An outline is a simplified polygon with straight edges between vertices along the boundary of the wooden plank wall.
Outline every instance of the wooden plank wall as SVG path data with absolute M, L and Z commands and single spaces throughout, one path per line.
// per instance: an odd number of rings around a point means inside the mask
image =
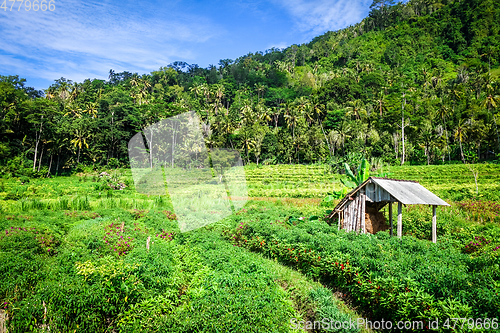
M 353 200 L 344 207 L 344 213 L 343 224 L 342 228 L 346 231 L 356 231 L 362 233 L 366 233 L 365 218 L 365 212 L 366 208 L 365 204 L 366 200 L 366 197 L 364 193 L 359 193 Z
M 365 219 L 366 201 L 366 195 L 363 193 L 361 193 L 360 196 L 361 205 L 360 216 L 360 232 L 362 233 L 366 233 Z

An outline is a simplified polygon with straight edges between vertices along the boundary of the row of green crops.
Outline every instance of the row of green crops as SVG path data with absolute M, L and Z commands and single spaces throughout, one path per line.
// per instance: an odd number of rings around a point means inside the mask
M 126 185 L 123 191 L 119 191 L 109 188 L 108 183 L 101 178 L 97 174 L 68 177 L 59 177 L 41 180 L 31 180 L 11 178 L 0 182 L 0 197 L 4 200 L 15 200 L 66 196 L 70 195 L 89 196 L 89 201 L 100 200 L 102 205 L 107 205 L 106 199 L 115 198 L 127 199 L 127 205 L 137 209 L 148 200 L 148 196 L 136 193 L 130 170 L 120 170 L 113 175 L 118 181 Z M 477 194 L 473 175 L 468 165 L 457 164 L 441 166 L 409 166 L 389 167 L 389 178 L 414 180 L 419 182 L 442 198 L 454 201 L 458 201 L 470 199 L 495 200 L 500 200 L 500 165 L 492 164 L 479 164 L 471 166 L 478 172 L 478 192 Z M 338 190 L 342 186 L 339 180 L 341 175 L 331 173 L 328 165 L 275 165 L 263 166 L 247 165 L 244 170 L 250 197 L 292 197 L 297 198 L 314 197 L 319 198 L 334 190 Z M 135 201 L 132 203 L 131 194 Z
M 232 245 L 222 238 L 218 232 L 206 229 L 188 233 L 179 233 L 176 217 L 170 210 L 125 209 L 69 210 L 47 210 L 51 207 L 32 205 L 28 213 L 21 213 L 21 207 L 11 209 L 14 213 L 0 215 L 0 306 L 8 314 L 8 332 L 44 331 L 65 332 L 227 332 L 292 332 L 290 321 L 321 321 L 325 316 L 338 321 L 356 320 L 353 314 L 346 314 L 328 289 L 301 276 L 292 275 L 292 271 L 248 251 Z
M 379 233 L 375 236 L 346 233 L 319 221 L 309 221 L 305 219 L 296 226 L 291 227 L 285 222 L 287 218 L 268 219 L 265 214 L 251 211 L 246 214 L 241 214 L 232 220 L 238 225 L 223 232 L 226 238 L 236 245 L 247 248 L 279 261 L 339 289 L 349 293 L 355 304 L 361 307 L 369 318 L 400 320 L 427 320 L 431 318 L 498 318 L 500 314 L 500 288 L 499 251 L 495 251 L 493 247 L 477 256 L 462 253 L 462 244 L 454 240 L 440 239 L 437 244 L 411 237 L 390 238 L 386 232 Z

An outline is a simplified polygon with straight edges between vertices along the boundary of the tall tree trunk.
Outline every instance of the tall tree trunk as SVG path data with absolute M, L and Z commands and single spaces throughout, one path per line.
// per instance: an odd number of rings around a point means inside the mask
M 402 110 L 402 123 L 401 127 L 402 133 L 402 154 L 401 165 L 403 165 L 405 161 L 405 147 L 404 128 L 404 111 L 405 97 L 405 93 L 403 93 Z
M 459 140 L 459 144 L 460 148 L 461 156 L 463 163 L 465 164 L 464 154 L 463 153 L 462 144 L 461 140 Z
M 42 145 L 42 149 L 40 157 L 38 166 L 38 170 L 37 171 L 39 172 L 41 167 L 41 163 L 43 158 L 44 148 L 43 150 L 44 146 L 45 145 Z
M 152 148 L 153 144 L 152 145 L 153 136 L 153 132 L 151 129 L 150 141 L 149 145 L 150 161 L 150 167 L 152 170 L 153 166 L 153 159 L 152 152 L 153 152 Z
M 37 152 L 39 141 L 37 138 L 35 146 L 35 150 L 33 164 L 33 171 L 35 171 L 36 165 L 37 156 Z
M 322 124 L 318 119 L 318 121 L 320 124 L 321 129 L 324 135 L 325 139 L 326 142 L 329 150 L 330 158 L 331 160 L 332 156 L 332 153 L 329 141 L 328 140 L 326 135 L 322 126 Z
M 112 115 L 111 132 L 112 130 L 111 145 L 111 157 L 114 157 L 114 125 L 114 111 L 110 114 Z M 108 159 L 109 161 L 109 158 Z
M 450 154 L 450 150 L 448 144 L 448 135 L 446 125 L 446 124 L 443 120 L 444 129 L 445 129 L 446 145 L 446 149 L 448 153 L 449 159 L 450 161 L 451 159 Z M 444 156 L 443 158 L 443 163 L 444 161 Z
M 49 177 L 51 171 L 51 167 L 53 159 L 53 154 L 51 154 L 49 165 L 49 167 L 46 177 Z
M 38 146 L 40 141 L 42 129 L 43 121 L 43 116 L 42 114 L 41 119 L 40 128 L 38 132 L 37 134 L 36 132 L 36 138 L 35 151 L 33 165 L 33 171 L 35 171 L 37 156 Z

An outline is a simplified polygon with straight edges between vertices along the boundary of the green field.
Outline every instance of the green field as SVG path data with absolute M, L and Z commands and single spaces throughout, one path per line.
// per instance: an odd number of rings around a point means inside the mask
M 476 198 L 499 200 L 500 184 L 500 164 L 478 164 L 471 166 L 478 171 L 478 186 L 479 194 L 477 194 L 473 174 L 467 165 L 459 164 L 454 165 L 394 166 L 384 168 L 384 171 L 389 173 L 389 178 L 413 180 L 418 182 L 444 199 L 455 200 L 460 200 Z M 323 198 L 329 191 L 341 189 L 340 175 L 332 174 L 328 166 L 322 165 L 287 165 L 261 166 L 257 167 L 253 165 L 252 167 L 247 167 L 245 171 L 249 188 L 249 195 L 256 197 L 284 197 L 307 198 Z
M 294 332 L 292 322 L 321 321 L 324 317 L 344 322 L 361 318 L 400 320 L 426 320 L 430 318 L 499 318 L 500 286 L 499 253 L 500 241 L 499 164 L 478 164 L 478 195 L 472 174 L 464 165 L 392 167 L 390 178 L 416 180 L 452 204 L 438 210 L 438 244 L 429 242 L 431 210 L 427 207 L 405 207 L 403 213 L 403 239 L 390 238 L 385 231 L 373 236 L 338 231 L 336 225 L 330 226 L 323 218 L 333 203 L 325 204 L 320 201 L 327 193 L 340 188 L 340 175 L 333 174 L 323 165 L 246 166 L 245 171 L 250 199 L 242 210 L 216 223 L 197 230 L 181 233 L 169 197 L 143 195 L 135 191 L 130 170 L 108 170 L 113 182 L 127 185 L 123 190 L 114 190 L 95 172 L 41 179 L 16 178 L 0 179 L 0 318 L 7 315 L 8 332 L 150 332 Z M 337 331 L 326 327 L 315 331 Z M 474 331 L 464 325 L 463 332 Z

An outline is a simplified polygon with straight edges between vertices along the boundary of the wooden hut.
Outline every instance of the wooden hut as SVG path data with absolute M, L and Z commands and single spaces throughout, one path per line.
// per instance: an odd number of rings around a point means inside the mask
M 450 205 L 415 181 L 399 180 L 375 177 L 371 177 L 354 189 L 343 198 L 329 215 L 330 220 L 334 221 L 337 220 L 339 228 L 349 231 L 356 231 L 362 233 L 375 233 L 379 231 L 389 229 L 391 236 L 393 235 L 392 208 L 392 203 L 398 202 L 397 236 L 402 237 L 402 205 L 406 205 L 419 204 L 432 206 L 433 211 L 432 224 L 432 241 L 436 242 L 437 237 L 436 232 L 436 206 L 448 206 Z M 389 203 L 389 225 L 386 224 L 384 215 L 379 211 Z

